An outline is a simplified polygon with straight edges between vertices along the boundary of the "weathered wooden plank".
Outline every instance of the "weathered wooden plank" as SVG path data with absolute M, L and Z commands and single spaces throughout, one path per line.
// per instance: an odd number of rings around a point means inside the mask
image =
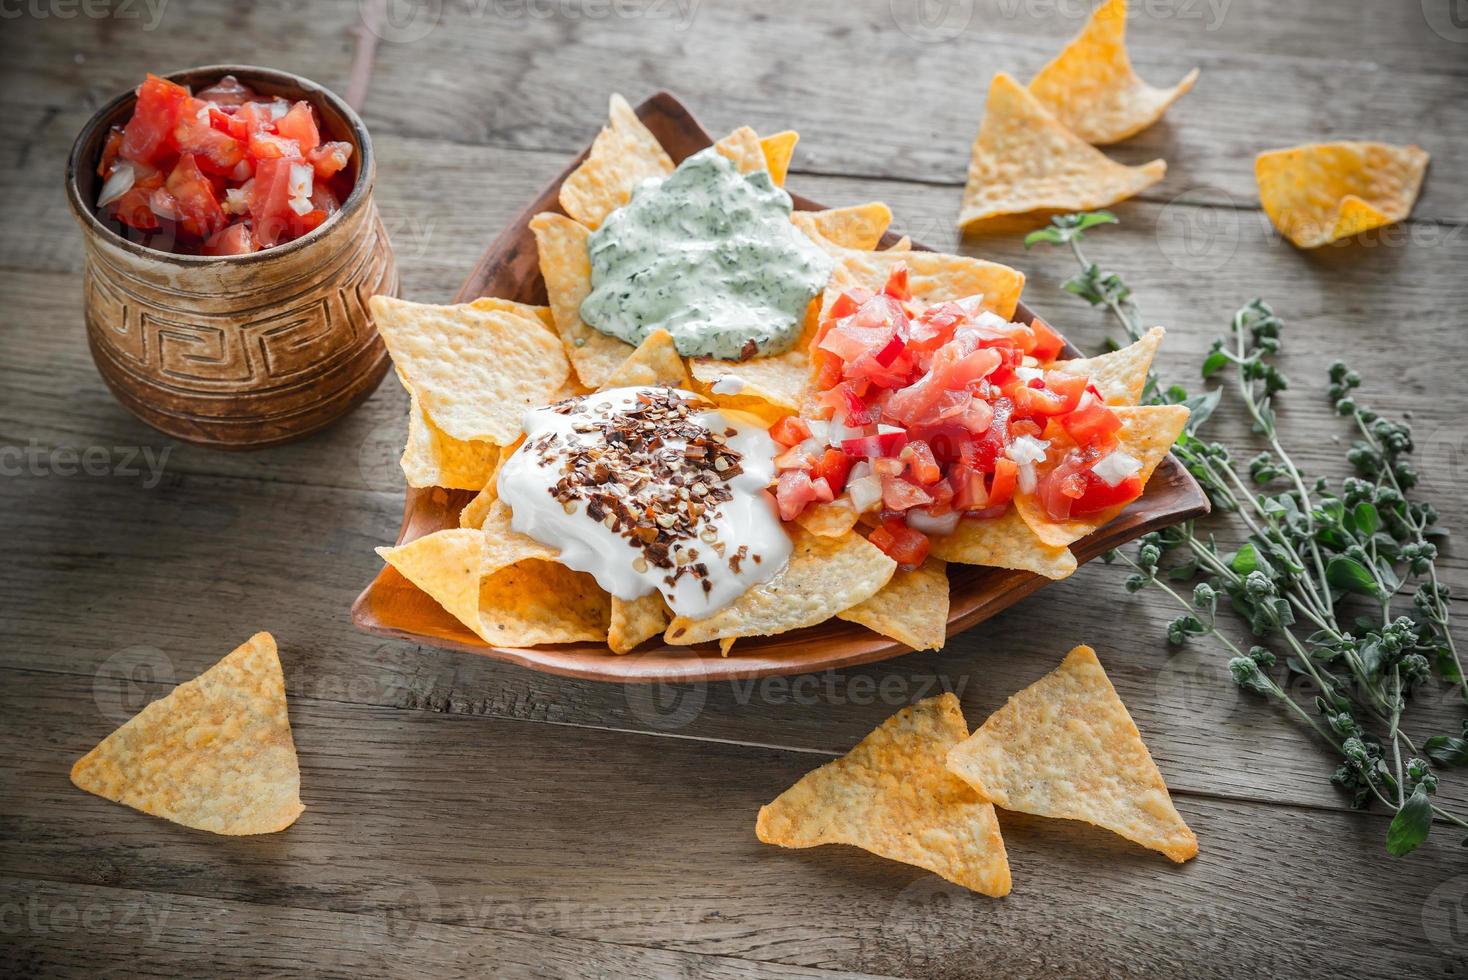
M 262 838 L 217 838 L 188 831 L 82 794 L 65 781 L 69 762 L 109 727 L 86 678 L 15 671 L 20 688 L 0 721 L 0 761 L 15 777 L 0 785 L 1 874 L 223 901 L 381 916 L 408 930 L 420 922 L 538 934 L 823 968 L 948 977 L 1068 975 L 1105 976 L 1434 975 L 1465 950 L 1444 931 L 1420 932 L 1440 900 L 1461 901 L 1451 841 L 1439 841 L 1398 862 L 1380 848 L 1384 819 L 1184 796 L 1177 803 L 1202 840 L 1202 856 L 1182 868 L 1102 832 L 1076 824 L 1003 816 L 1016 891 L 999 903 L 957 891 L 919 872 L 843 847 L 789 853 L 757 843 L 751 831 L 755 810 L 814 764 L 811 756 L 758 748 L 481 719 L 459 719 L 297 698 L 291 705 L 307 810 L 294 828 Z M 297 914 L 278 909 L 271 918 L 289 924 Z M 462 934 L 448 931 L 433 940 L 450 944 Z
M 7 971 L 28 977 L 109 976 L 133 977 L 354 975 L 599 980 L 608 976 L 746 978 L 798 977 L 813 980 L 868 976 L 710 956 L 416 920 L 408 905 L 357 914 L 212 899 L 132 889 L 6 877 L 0 879 L 0 909 L 4 909 Z
M 1058 0 L 997 0 L 920 5 L 914 0 L 873 0 L 835 5 L 783 5 L 777 13 L 755 0 L 732 3 L 644 0 L 615 5 L 578 0 L 554 4 L 510 3 L 429 4 L 415 8 L 420 16 L 381 44 L 365 114 L 374 131 L 567 152 L 581 148 L 602 123 L 607 92 L 620 89 L 635 99 L 663 87 L 677 92 L 713 127 L 798 128 L 806 137 L 795 158 L 799 169 L 962 184 L 988 78 L 999 69 L 1027 79 L 1077 30 L 1086 5 Z M 1463 72 L 1468 29 L 1435 34 L 1421 10 L 1410 4 L 1335 4 L 1313 19 L 1294 21 L 1261 0 L 1217 0 L 1223 13 L 1209 16 L 1203 0 L 1138 6 L 1131 32 L 1141 73 L 1163 84 L 1200 65 L 1201 81 L 1167 119 L 1113 151 L 1127 163 L 1165 156 L 1171 173 L 1144 198 L 1163 203 L 1180 197 L 1242 207 L 1255 204 L 1252 156 L 1263 149 L 1319 139 L 1366 138 L 1422 143 L 1440 162 L 1415 211 L 1419 219 L 1468 222 L 1468 205 L 1450 178 L 1452 161 L 1468 155 L 1468 111 L 1447 72 Z M 219 31 L 264 31 L 282 44 L 271 60 L 335 86 L 344 85 L 359 3 L 334 0 L 302 12 L 277 4 L 179 9 L 141 45 L 124 43 L 141 29 L 115 19 L 21 22 L 29 44 L 17 45 L 6 90 L 25 126 L 38 130 L 55 125 L 57 116 L 95 103 L 163 64 L 191 64 Z M 919 9 L 966 20 L 963 34 L 935 38 L 918 25 Z M 945 222 L 957 217 L 957 193 Z

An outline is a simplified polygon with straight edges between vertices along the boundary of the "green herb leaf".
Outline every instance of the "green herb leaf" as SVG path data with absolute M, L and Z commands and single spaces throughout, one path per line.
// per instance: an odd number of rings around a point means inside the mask
M 1461 766 L 1468 762 L 1468 739 L 1456 736 L 1435 735 L 1428 738 L 1425 743 L 1425 752 L 1433 762 L 1446 768 Z
M 1381 525 L 1380 517 L 1376 508 L 1372 503 L 1364 501 L 1356 505 L 1352 513 L 1358 533 L 1370 536 L 1375 533 Z
M 1219 349 L 1209 354 L 1202 364 L 1201 374 L 1204 379 L 1210 378 L 1219 371 L 1226 367 L 1230 361 L 1229 355 Z
M 1333 587 L 1348 592 L 1373 597 L 1379 597 L 1379 588 L 1375 579 L 1365 565 L 1345 555 L 1336 555 L 1329 560 L 1326 567 L 1326 580 Z
M 1433 813 L 1430 801 L 1424 787 L 1419 785 L 1391 821 L 1387 837 L 1387 851 L 1394 856 L 1401 857 L 1414 850 L 1425 841 L 1431 829 Z

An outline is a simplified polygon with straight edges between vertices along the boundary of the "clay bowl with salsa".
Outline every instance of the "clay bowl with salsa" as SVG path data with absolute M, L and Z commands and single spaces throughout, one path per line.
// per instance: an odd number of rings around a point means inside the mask
M 339 97 L 308 79 L 277 70 L 247 66 L 209 66 L 142 80 L 138 89 L 116 96 L 92 117 L 73 143 L 66 174 L 68 200 L 85 242 L 85 316 L 89 345 L 101 376 L 124 407 L 160 431 L 188 442 L 230 450 L 283 443 L 326 427 L 371 394 L 391 364 L 369 316 L 367 300 L 376 293 L 396 294 L 398 280 L 391 246 L 373 200 L 375 165 L 369 134 L 357 114 Z

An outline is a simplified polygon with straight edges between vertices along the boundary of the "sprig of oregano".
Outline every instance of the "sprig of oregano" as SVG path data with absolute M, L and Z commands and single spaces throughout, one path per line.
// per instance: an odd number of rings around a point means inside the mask
M 1350 419 L 1357 437 L 1346 455 L 1357 474 L 1335 483 L 1305 474 L 1281 441 L 1274 401 L 1290 384 L 1271 359 L 1280 352 L 1284 324 L 1262 300 L 1256 298 L 1234 313 L 1228 335 L 1216 339 L 1200 370 L 1204 379 L 1228 379 L 1262 445 L 1247 458 L 1196 434 L 1226 391 L 1223 384 L 1197 397 L 1149 377 L 1144 403 L 1188 403 L 1194 414 L 1173 450 L 1220 510 L 1233 516 L 1248 534 L 1240 548 L 1226 551 L 1191 521 L 1142 537 L 1133 556 L 1114 550 L 1105 559 L 1131 567 L 1127 591 L 1158 587 L 1187 611 L 1168 624 L 1167 639 L 1175 647 L 1205 636 L 1229 653 L 1229 672 L 1239 687 L 1277 702 L 1334 748 L 1343 760 L 1330 778 L 1360 808 L 1376 801 L 1394 812 L 1385 844 L 1392 855 L 1405 855 L 1426 840 L 1435 817 L 1468 830 L 1468 821 L 1434 804 L 1439 770 L 1468 764 L 1468 717 L 1457 734 L 1434 734 L 1418 742 L 1403 727 L 1411 691 L 1434 676 L 1468 702 L 1462 664 L 1449 627 L 1450 590 L 1437 577 L 1437 542 L 1446 535 L 1431 504 L 1408 497 L 1417 482 L 1410 427 L 1357 403 L 1362 378 L 1340 361 L 1330 366 L 1328 394 L 1340 416 Z M 1025 244 L 1068 245 L 1081 269 L 1062 288 L 1109 312 L 1133 342 L 1142 336 L 1142 321 L 1130 289 L 1118 273 L 1101 271 L 1079 248 L 1086 231 L 1118 220 L 1105 211 L 1058 216 L 1026 237 Z M 1218 616 L 1221 604 L 1238 615 L 1256 642 L 1246 648 L 1229 637 Z M 1291 693 L 1295 680 L 1314 690 L 1313 712 Z M 1188 597 L 1168 582 L 1194 582 Z

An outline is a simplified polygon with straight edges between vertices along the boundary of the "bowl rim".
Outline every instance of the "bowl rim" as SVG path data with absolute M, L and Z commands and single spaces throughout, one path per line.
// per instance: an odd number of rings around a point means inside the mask
M 350 607 L 353 624 L 365 633 L 437 648 L 469 653 L 551 674 L 600 682 L 633 685 L 676 682 L 706 683 L 774 676 L 791 676 L 876 662 L 912 653 L 909 647 L 878 633 L 836 620 L 766 637 L 751 637 L 725 658 L 712 643 L 684 647 L 642 646 L 626 654 L 614 654 L 603 645 L 593 658 L 581 652 L 595 643 L 553 644 L 521 648 L 501 647 L 485 643 L 384 562 Z M 1145 494 L 1107 526 L 1071 546 L 1080 565 L 1146 533 L 1209 513 L 1209 501 L 1191 474 L 1169 453 L 1158 467 Z M 532 240 L 527 249 L 525 227 L 538 210 L 561 211 L 555 196 L 562 181 L 590 152 L 590 143 L 494 237 L 453 300 L 462 303 L 478 297 L 500 269 L 517 276 L 522 266 L 533 266 L 532 278 L 540 277 Z M 963 565 L 964 611 L 951 610 L 944 631 L 949 635 L 968 629 L 1052 583 L 1036 573 L 995 567 Z M 469 491 L 405 487 L 402 519 L 394 543 L 426 533 L 420 520 L 431 512 L 456 511 L 473 493 Z M 634 110 L 655 131 L 665 126 L 706 148 L 714 139 L 673 94 L 659 90 Z M 397 617 L 379 617 L 379 610 L 393 606 L 395 593 L 404 585 L 440 611 L 447 631 L 423 631 L 402 625 Z M 841 650 L 807 658 L 788 653 L 834 622 L 853 631 Z M 787 188 L 797 209 L 806 210 L 823 206 Z M 1150 511 L 1137 505 L 1164 495 L 1170 500 L 1167 509 Z M 1026 321 L 1038 315 L 1021 300 L 1016 315 Z M 881 241 L 884 247 L 897 242 L 899 234 L 890 228 Z M 1067 339 L 1067 354 L 1081 355 Z M 932 250 L 912 241 L 913 250 Z
M 346 120 L 358 157 L 356 182 L 337 213 L 307 234 L 286 243 L 251 253 L 225 256 L 194 255 L 160 250 L 128 240 L 102 222 L 82 195 L 78 178 L 82 170 L 94 170 L 95 162 L 84 164 L 81 157 L 97 130 L 117 116 L 120 110 L 136 100 L 136 89 L 126 90 L 109 100 L 91 116 L 78 132 L 68 154 L 65 178 L 68 204 L 85 231 L 99 236 L 110 245 L 139 257 L 200 267 L 223 263 L 239 266 L 275 259 L 303 249 L 326 237 L 367 205 L 375 182 L 375 157 L 367 128 L 358 114 L 347 102 L 330 89 L 306 77 L 275 68 L 241 64 L 213 64 L 154 74 L 172 81 L 193 83 L 206 76 L 216 80 L 230 74 L 247 82 L 252 78 L 308 96 L 319 96 Z

